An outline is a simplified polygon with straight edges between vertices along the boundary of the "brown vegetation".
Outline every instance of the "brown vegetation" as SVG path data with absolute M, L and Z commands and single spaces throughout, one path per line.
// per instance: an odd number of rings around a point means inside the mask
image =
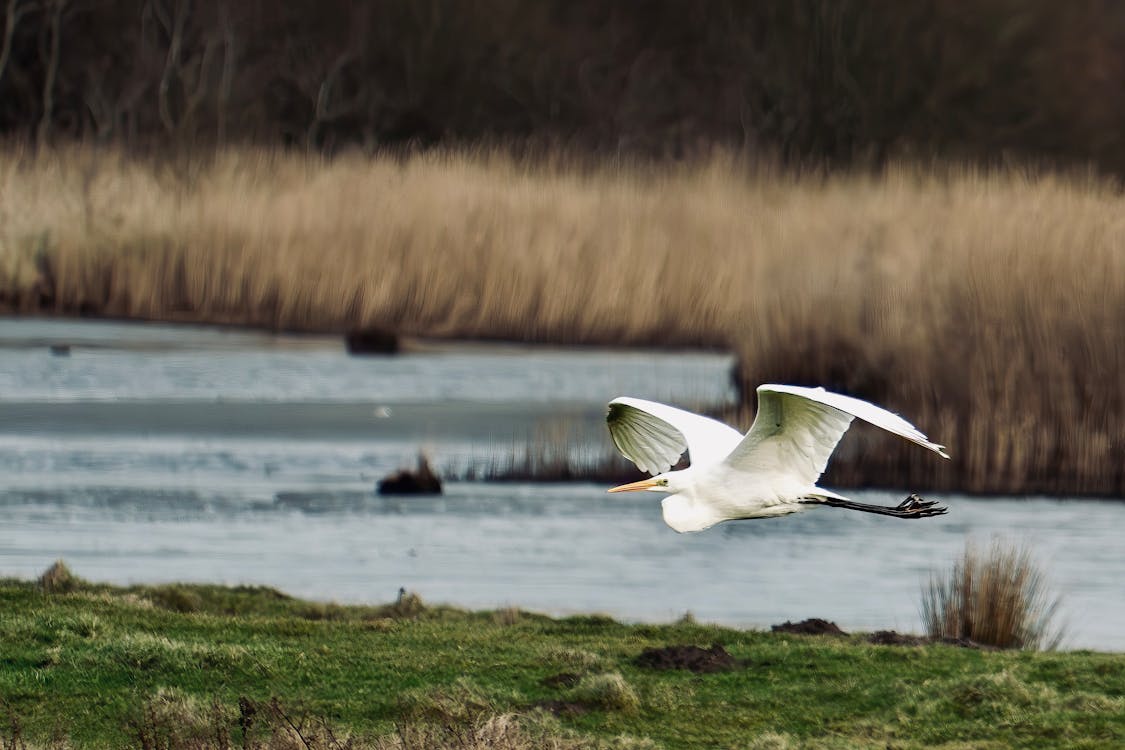
M 47 568 L 38 579 L 39 586 L 45 593 L 68 593 L 83 585 L 84 581 L 73 574 L 67 565 L 60 559 Z
M 1049 593 L 1043 574 L 1028 549 L 994 541 L 986 554 L 969 542 L 960 560 L 956 561 L 950 574 L 933 576 L 923 591 L 922 620 L 929 636 L 935 640 L 966 640 L 973 643 L 1004 648 L 1055 648 L 1063 636 L 1053 623 L 1059 601 Z
M 241 696 L 236 710 L 215 700 L 209 706 L 175 689 L 163 689 L 147 701 L 129 723 L 130 746 L 143 750 L 228 750 L 235 748 L 262 750 L 482 750 L 494 748 L 501 750 L 528 750 L 532 748 L 555 748 L 559 750 L 582 750 L 595 744 L 550 733 L 537 725 L 535 719 L 506 714 L 483 715 L 472 720 L 462 719 L 428 723 L 418 721 L 399 724 L 394 734 L 378 737 L 364 737 L 340 729 L 324 717 L 284 706 L 275 698 L 262 702 Z M 13 731 L 13 744 L 20 738 Z
M 157 150 L 233 144 L 282 145 L 332 152 L 355 146 L 370 151 L 412 144 L 462 144 L 490 140 L 550 143 L 614 153 L 681 155 L 711 144 L 778 156 L 795 164 L 879 163 L 894 155 L 935 153 L 995 163 L 1014 153 L 1053 161 L 1094 162 L 1118 173 L 1125 171 L 1125 6 L 1105 0 L 980 0 L 972 4 L 854 0 L 712 0 L 704 8 L 689 0 L 478 0 L 370 0 L 5 0 L 0 51 L 0 133 L 50 143 L 73 138 Z
M 416 335 L 588 344 L 732 347 L 750 408 L 759 382 L 819 384 L 872 400 L 907 416 L 952 451 L 953 462 L 942 462 L 903 442 L 855 429 L 830 468 L 832 482 L 1002 492 L 1125 495 L 1125 347 L 1118 330 L 1125 306 L 1125 202 L 1116 187 L 1089 177 L 895 167 L 880 176 L 801 178 L 748 169 L 721 155 L 697 166 L 580 166 L 563 160 L 531 163 L 492 153 L 433 153 L 408 159 L 343 158 L 328 162 L 261 151 L 228 151 L 210 160 L 147 162 L 89 148 L 35 154 L 11 150 L 0 156 L 0 309 L 22 313 L 79 314 L 327 331 L 381 328 Z

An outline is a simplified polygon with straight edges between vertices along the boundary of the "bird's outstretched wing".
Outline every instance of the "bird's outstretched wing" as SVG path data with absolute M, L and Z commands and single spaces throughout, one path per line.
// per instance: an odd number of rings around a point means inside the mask
M 823 472 L 835 447 L 855 417 L 902 437 L 948 458 L 943 446 L 935 444 L 906 420 L 895 414 L 862 400 L 830 392 L 820 388 L 766 384 L 758 387 L 758 412 L 750 431 L 727 458 L 727 463 L 740 469 L 791 472 L 813 484 Z
M 740 432 L 716 420 L 660 403 L 629 397 L 619 397 L 610 402 L 606 419 L 611 437 L 622 454 L 636 464 L 641 470 L 653 475 L 659 474 L 671 468 L 688 449 L 693 463 L 718 462 L 727 456 L 743 438 Z

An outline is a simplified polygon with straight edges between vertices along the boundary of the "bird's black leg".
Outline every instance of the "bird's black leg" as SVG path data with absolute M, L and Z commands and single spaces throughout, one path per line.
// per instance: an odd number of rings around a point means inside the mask
M 900 518 L 914 519 L 940 515 L 947 513 L 949 508 L 943 506 L 939 506 L 937 502 L 924 500 L 916 494 L 912 494 L 897 506 L 880 506 L 833 498 L 821 498 L 809 499 L 802 502 L 826 505 L 834 507 L 873 513 Z

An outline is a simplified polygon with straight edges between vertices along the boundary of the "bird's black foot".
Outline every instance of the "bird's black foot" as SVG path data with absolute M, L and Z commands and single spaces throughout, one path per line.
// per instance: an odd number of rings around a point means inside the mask
M 915 493 L 911 493 L 904 501 L 894 508 L 894 516 L 904 518 L 919 518 L 942 515 L 948 512 L 948 507 L 938 505 L 937 501 L 928 501 L 923 499 Z
M 838 498 L 816 498 L 802 501 L 804 502 L 821 504 L 841 508 L 907 519 L 915 519 L 942 515 L 948 512 L 948 508 L 941 506 L 935 501 L 924 500 L 916 494 L 912 494 L 897 506 L 881 506 L 866 504 Z

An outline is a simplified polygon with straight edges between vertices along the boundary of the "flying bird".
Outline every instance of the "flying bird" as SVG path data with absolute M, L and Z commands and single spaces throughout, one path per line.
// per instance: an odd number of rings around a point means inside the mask
M 948 509 L 913 494 L 897 507 L 863 504 L 816 485 L 834 449 L 856 417 L 948 458 L 944 446 L 938 445 L 901 417 L 865 401 L 817 388 L 767 384 L 757 388 L 758 410 L 752 426 L 746 434 L 713 419 L 663 404 L 631 397 L 617 397 L 608 405 L 607 422 L 611 437 L 621 453 L 652 477 L 612 488 L 609 493 L 646 490 L 669 494 L 662 502 L 663 520 L 678 533 L 700 531 L 723 521 L 781 516 L 823 505 L 904 518 L 919 518 L 944 514 Z M 683 470 L 669 471 L 687 450 L 691 464 Z

